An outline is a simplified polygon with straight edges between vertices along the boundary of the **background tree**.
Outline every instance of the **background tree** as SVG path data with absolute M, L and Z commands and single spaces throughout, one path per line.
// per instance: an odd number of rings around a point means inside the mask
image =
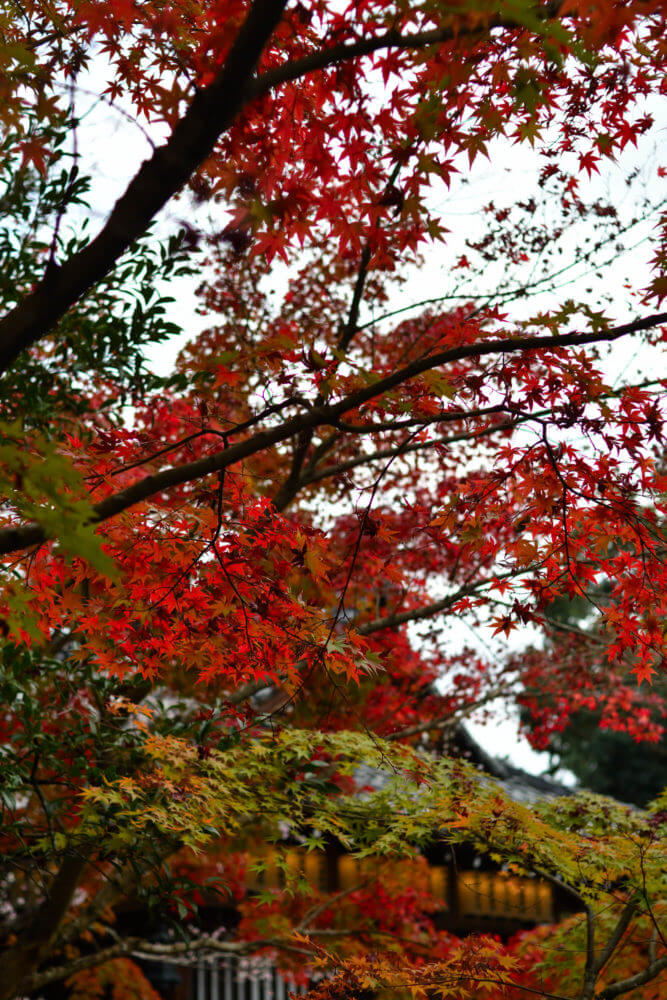
M 249 917 L 240 942 L 202 936 L 165 946 L 115 930 L 113 914 L 127 900 L 186 917 L 198 875 L 173 875 L 172 857 L 220 838 L 235 850 L 261 817 L 272 834 L 285 823 L 311 848 L 327 832 L 362 852 L 408 853 L 446 827 L 516 865 L 568 883 L 588 908 L 580 974 L 581 1000 L 652 987 L 664 967 L 664 877 L 659 862 L 665 803 L 635 817 L 597 800 L 530 817 L 464 769 L 417 757 L 400 742 L 442 728 L 501 696 L 528 701 L 543 740 L 587 697 L 637 738 L 658 732 L 635 698 L 664 666 L 664 500 L 662 384 L 650 376 L 607 384 L 604 346 L 626 339 L 656 351 L 665 335 L 665 219 L 652 192 L 627 215 L 585 182 L 653 128 L 651 108 L 665 85 L 664 3 L 354 3 L 214 2 L 8 2 L 1 6 L 4 317 L 0 322 L 3 588 L 2 833 L 2 998 L 18 996 L 115 959 L 126 976 L 128 956 L 279 949 L 316 960 L 323 900 L 278 901 Z M 433 245 L 449 243 L 430 199 L 504 139 L 539 149 L 540 196 L 485 206 L 486 232 L 451 255 L 447 285 L 412 310 L 393 304 L 396 290 Z M 87 67 L 106 63 L 106 98 L 167 136 L 137 171 L 95 236 L 86 235 L 98 184 L 79 164 L 78 86 Z M 544 626 L 554 598 L 584 593 L 603 576 L 612 582 L 597 641 L 604 655 L 555 664 L 549 652 L 490 660 L 442 639 L 447 616 L 508 633 L 525 623 Z M 358 943 L 392 934 L 415 969 L 425 952 L 481 983 L 484 965 L 428 925 L 428 894 L 408 895 L 408 875 L 396 878 L 394 902 Z M 201 273 L 201 307 L 210 325 L 182 351 L 173 376 L 159 380 L 147 370 L 146 350 L 174 333 L 160 289 L 175 272 Z M 576 299 L 560 285 L 582 261 L 595 275 L 642 219 L 654 221 L 652 272 L 627 286 L 621 313 L 603 280 Z M 395 770 L 400 779 L 367 800 L 351 794 L 360 760 Z M 192 220 L 169 241 L 148 232 L 159 211 L 175 196 Z M 636 968 L 606 982 L 608 959 L 629 941 Z M 342 957 L 374 889 L 368 886 L 340 935 Z M 255 696 L 268 689 L 283 702 L 267 714 Z M 194 203 L 211 214 L 211 227 L 198 226 Z M 582 924 L 562 929 L 580 950 Z
M 538 723 L 536 734 L 540 746 L 546 745 L 552 757 L 552 768 L 566 767 L 573 773 L 580 785 L 595 792 L 644 807 L 667 785 L 667 748 L 663 726 L 664 712 L 664 680 L 660 676 L 648 690 L 625 693 L 620 703 L 600 713 L 595 697 L 585 691 L 581 693 L 578 708 L 571 703 L 561 707 L 561 717 L 557 726 L 546 738 Z M 582 659 L 590 662 L 600 657 L 600 644 L 591 620 L 599 627 L 596 609 L 605 606 L 609 587 L 599 583 L 586 598 L 582 596 L 554 602 L 547 614 L 553 631 L 548 646 L 553 657 L 571 666 Z M 624 730 L 623 715 L 632 712 L 646 739 L 640 741 Z M 533 710 L 523 710 L 523 720 L 529 735 L 536 707 L 533 700 Z
M 654 745 L 637 744 L 628 734 L 601 730 L 595 714 L 580 712 L 572 719 L 563 733 L 554 735 L 549 747 L 559 764 L 571 770 L 583 786 L 599 793 L 621 800 L 625 797 L 643 808 L 665 787 L 667 779 L 667 751 L 664 736 Z

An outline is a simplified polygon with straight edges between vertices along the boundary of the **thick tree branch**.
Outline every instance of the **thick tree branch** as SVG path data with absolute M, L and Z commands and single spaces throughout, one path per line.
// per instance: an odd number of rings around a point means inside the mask
M 489 340 L 448 349 L 416 360 L 372 384 L 353 392 L 336 403 L 316 406 L 276 427 L 260 431 L 247 439 L 213 454 L 183 465 L 168 468 L 145 478 L 93 505 L 92 524 L 100 523 L 155 495 L 223 470 L 258 452 L 296 436 L 302 432 L 321 425 L 336 425 L 340 417 L 425 372 L 451 362 L 471 358 L 544 350 L 614 341 L 624 336 L 667 323 L 667 312 L 646 317 L 603 331 L 542 336 L 512 337 L 501 340 Z M 37 523 L 0 529 L 0 554 L 6 554 L 44 543 L 50 535 Z
M 316 470 L 318 465 L 322 458 L 332 450 L 341 438 L 341 434 L 337 429 L 331 433 L 325 436 L 321 442 L 313 449 L 311 456 L 305 468 L 302 482 L 305 482 L 312 472 Z
M 158 148 L 142 166 L 116 204 L 101 232 L 89 245 L 62 264 L 50 267 L 44 278 L 30 294 L 0 322 L 0 371 L 5 371 L 22 351 L 49 333 L 53 326 L 80 297 L 105 275 L 132 243 L 142 235 L 155 215 L 189 178 L 192 173 L 211 152 L 217 140 L 252 96 L 251 78 L 262 51 L 281 17 L 287 0 L 255 0 L 217 77 L 209 87 L 198 92 L 166 143 Z
M 83 855 L 72 855 L 65 857 L 51 885 L 47 896 L 37 911 L 34 917 L 9 952 L 4 954 L 0 960 L 2 975 L 0 979 L 0 1000 L 8 1000 L 27 991 L 25 984 L 26 979 L 37 968 L 46 954 L 70 905 L 72 897 L 88 861 Z
M 25 989 L 27 993 L 31 993 L 46 986 L 59 982 L 75 974 L 105 963 L 119 957 L 126 957 L 129 953 L 127 942 L 122 941 L 87 955 L 84 955 L 61 964 L 51 966 L 47 971 L 31 975 L 25 982 Z
M 77 941 L 84 932 L 91 927 L 104 911 L 109 909 L 128 897 L 141 877 L 136 868 L 131 865 L 113 876 L 109 876 L 107 880 L 95 894 L 89 905 L 85 906 L 77 915 L 60 929 L 55 942 L 58 949 Z M 168 856 L 166 851 L 163 856 Z

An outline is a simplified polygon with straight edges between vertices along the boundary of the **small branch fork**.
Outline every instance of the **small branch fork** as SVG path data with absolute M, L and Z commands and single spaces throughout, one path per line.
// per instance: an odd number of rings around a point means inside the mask
M 274 505 L 279 512 L 285 510 L 296 496 L 303 484 L 301 474 L 316 428 L 312 427 L 307 431 L 300 432 L 296 440 L 295 448 L 289 475 L 274 497 Z M 351 302 L 346 320 L 341 324 L 340 335 L 336 346 L 338 352 L 346 352 L 358 329 L 358 319 L 371 256 L 370 246 L 366 245 L 362 251 Z M 314 405 L 321 405 L 324 400 L 322 393 L 318 392 Z M 392 175 L 392 180 L 397 172 L 396 168 Z
M 646 968 L 634 975 L 607 985 L 597 992 L 596 985 L 600 974 L 611 959 L 619 946 L 639 908 L 639 893 L 633 893 L 624 906 L 617 922 L 605 945 L 596 954 L 595 939 L 595 916 L 591 906 L 586 904 L 586 930 L 587 950 L 583 984 L 579 1000 L 609 1000 L 635 989 L 655 979 L 663 970 L 667 969 L 667 954 L 656 959 L 653 946 L 649 950 L 649 962 Z

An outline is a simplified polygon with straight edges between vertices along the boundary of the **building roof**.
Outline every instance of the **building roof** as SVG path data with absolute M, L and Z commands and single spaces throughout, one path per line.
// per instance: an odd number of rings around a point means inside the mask
M 529 803 L 546 798 L 552 798 L 573 794 L 574 789 L 563 784 L 546 775 L 534 775 L 513 765 L 507 761 L 489 754 L 481 747 L 464 726 L 458 726 L 452 741 L 452 748 L 455 754 L 463 757 L 496 779 L 497 783 L 505 790 L 510 797 L 519 802 Z
M 446 747 L 447 755 L 462 758 L 493 778 L 514 801 L 528 804 L 546 798 L 552 798 L 573 794 L 573 789 L 558 782 L 548 776 L 534 775 L 486 752 L 463 726 L 458 726 Z M 386 771 L 363 763 L 355 771 L 356 779 L 360 787 L 379 791 L 387 785 L 391 777 Z

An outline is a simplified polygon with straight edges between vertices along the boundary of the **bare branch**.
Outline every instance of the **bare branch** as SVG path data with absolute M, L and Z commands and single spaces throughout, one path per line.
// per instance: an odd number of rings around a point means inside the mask
M 367 454 L 316 470 L 311 474 L 305 474 L 300 485 L 305 486 L 340 474 L 349 471 L 354 468 L 395 456 L 418 452 L 432 448 L 480 438 L 512 429 L 516 424 L 530 420 L 530 415 L 523 420 L 504 421 L 478 430 L 456 435 L 443 435 L 429 440 L 416 442 L 404 447 L 398 445 Z
M 205 936 L 189 942 L 157 943 L 134 937 L 128 937 L 88 955 L 81 956 L 68 962 L 33 975 L 26 979 L 23 987 L 25 991 L 30 993 L 66 978 L 85 969 L 92 968 L 118 957 L 131 956 L 150 961 L 160 961 L 165 958 L 180 959 L 187 959 L 202 952 L 206 954 L 246 955 L 265 947 L 275 947 L 307 955 L 311 952 L 296 948 L 287 941 L 276 939 L 262 939 L 255 941 L 236 941 L 223 940 L 210 936 Z
M 357 434 L 364 434 L 385 431 L 394 431 L 412 427 L 427 426 L 447 422 L 455 422 L 508 411 L 509 407 L 505 403 L 470 410 L 446 411 L 436 415 L 426 416 L 417 416 L 393 421 L 371 422 L 361 424 L 339 421 L 337 425 L 341 431 Z
M 392 742 L 425 732 L 436 730 L 446 731 L 456 729 L 465 718 L 483 706 L 501 697 L 508 692 L 502 685 L 491 690 L 486 696 L 478 698 L 472 703 L 462 709 L 441 717 L 412 725 L 382 737 L 386 740 Z M 489 764 L 494 759 L 489 756 Z M 492 772 L 492 766 L 488 769 Z

